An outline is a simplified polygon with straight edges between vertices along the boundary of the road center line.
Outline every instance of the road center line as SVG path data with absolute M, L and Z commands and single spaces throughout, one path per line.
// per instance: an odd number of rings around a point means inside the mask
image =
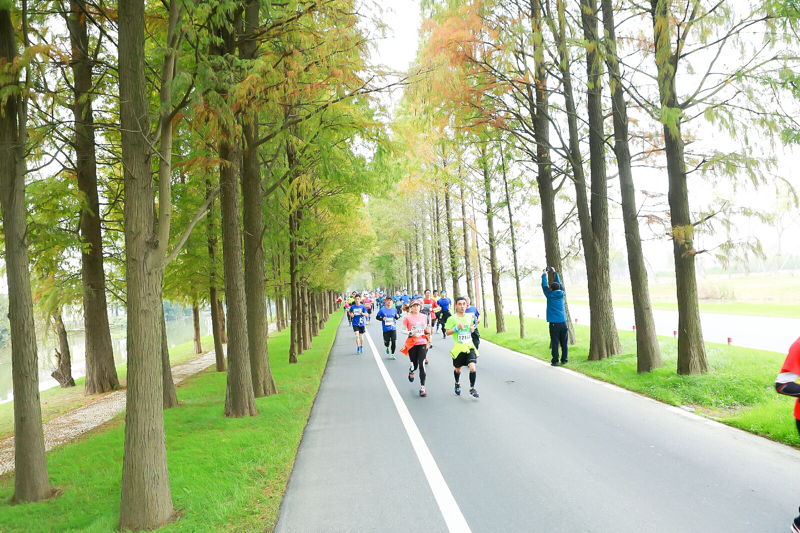
M 366 332 L 366 337 L 378 367 L 410 440 L 448 528 L 451 533 L 471 533 L 470 529 L 421 434 L 390 376 L 370 335 Z

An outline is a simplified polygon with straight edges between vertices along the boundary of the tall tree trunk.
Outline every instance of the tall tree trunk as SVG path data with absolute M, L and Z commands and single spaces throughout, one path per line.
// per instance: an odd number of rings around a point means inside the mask
M 198 301 L 193 301 L 192 305 L 193 325 L 194 347 L 194 354 L 202 354 L 203 352 L 202 344 L 201 340 L 200 321 L 200 310 Z
M 419 220 L 421 225 L 421 246 L 422 256 L 423 278 L 423 285 L 420 289 L 422 294 L 431 287 L 431 277 L 429 274 L 429 267 L 432 267 L 432 262 L 429 260 L 428 251 L 429 246 L 426 245 L 427 239 L 426 237 L 427 233 L 427 227 L 425 213 L 424 209 L 421 210 L 422 215 Z
M 441 215 L 439 195 L 438 189 L 434 191 L 435 207 L 435 229 L 436 241 L 435 246 L 438 251 L 438 260 L 437 264 L 439 275 L 439 290 L 445 290 L 445 260 L 443 252 L 442 242 L 441 235 L 442 237 L 441 224 Z
M 228 344 L 228 336 L 227 334 L 228 330 L 227 325 L 226 308 L 223 304 L 222 298 L 218 298 L 217 302 L 218 312 L 220 323 L 221 339 L 223 344 L 226 345 Z
M 499 146 L 500 151 L 502 175 L 506 199 L 506 205 L 508 210 L 511 242 L 511 246 L 513 261 L 519 314 L 520 328 L 520 338 L 525 338 L 526 335 L 521 290 L 521 286 L 517 255 L 517 249 L 513 216 L 513 212 L 510 197 L 505 162 L 501 139 Z
M 666 158 L 669 183 L 668 199 L 670 207 L 679 317 L 678 358 L 677 374 L 689 375 L 707 372 L 709 368 L 705 351 L 700 320 L 695 267 L 695 250 L 693 244 L 693 227 L 689 205 L 683 140 L 681 130 L 681 120 L 679 114 L 670 112 L 668 117 L 663 114 Z M 660 100 L 662 110 L 678 110 L 676 80 L 679 57 L 671 48 L 670 37 L 671 23 L 668 3 L 664 0 L 651 0 Z
M 483 271 L 478 237 L 476 228 L 473 235 L 473 240 L 476 250 L 476 260 L 478 267 L 482 305 L 481 311 L 483 318 L 483 327 L 488 329 L 488 319 L 486 295 Z M 472 205 L 472 220 L 474 226 L 476 218 L 474 205 Z
M 621 353 L 621 348 L 615 322 L 611 292 L 609 252 L 608 202 L 607 195 L 608 185 L 606 175 L 604 113 L 602 106 L 602 77 L 603 71 L 599 48 L 597 0 L 581 0 L 581 17 L 586 46 L 588 87 L 587 102 L 589 129 L 591 188 L 591 216 L 587 226 L 591 228 L 584 243 L 584 250 L 592 249 L 591 254 L 585 254 L 587 267 L 590 309 L 590 339 L 589 360 L 599 360 Z
M 415 232 L 414 249 L 413 254 L 415 258 L 416 268 L 416 281 L 417 285 L 415 291 L 418 292 L 423 290 L 424 281 L 423 278 L 423 273 L 421 264 L 420 249 L 420 230 L 418 220 L 414 224 Z
M 255 416 L 257 412 L 255 403 L 249 353 L 247 311 L 247 298 L 245 290 L 242 263 L 242 237 L 239 213 L 239 201 L 238 164 L 240 153 L 236 146 L 229 145 L 227 141 L 228 136 L 223 135 L 219 143 L 220 167 L 221 209 L 221 220 L 224 263 L 225 293 L 228 315 L 228 338 L 227 357 L 228 367 L 225 412 L 225 416 L 234 417 Z
M 266 302 L 266 260 L 263 242 L 265 227 L 263 219 L 264 194 L 261 185 L 261 174 L 257 148 L 253 148 L 258 138 L 258 126 L 256 112 L 245 109 L 242 124 L 242 128 L 246 149 L 243 155 L 241 179 L 243 201 L 245 289 L 247 296 L 247 327 L 250 364 L 255 398 L 272 395 L 277 391 L 269 364 L 268 347 L 268 328 Z M 259 26 L 260 0 L 250 0 L 245 6 L 244 34 L 239 46 L 240 58 L 245 61 L 257 59 L 257 42 L 255 33 Z
M 214 341 L 215 360 L 217 372 L 222 372 L 226 370 L 226 363 L 223 345 L 224 319 L 220 312 L 220 308 L 217 303 L 219 301 L 217 285 L 217 272 L 216 249 L 217 238 L 216 234 L 214 208 L 216 200 L 212 200 L 209 207 L 209 212 L 207 215 L 207 245 L 209 257 L 209 300 L 211 311 L 213 342 Z M 206 200 L 212 193 L 212 187 L 210 179 L 207 174 L 205 182 L 206 188 Z
M 169 521 L 173 513 L 166 453 L 163 413 L 163 390 L 161 360 L 161 331 L 163 266 L 151 240 L 155 235 L 154 192 L 149 140 L 149 105 L 145 68 L 145 8 L 143 0 L 120 0 L 118 7 L 118 28 L 120 117 L 124 178 L 124 221 L 128 318 L 127 401 L 119 528 L 132 530 L 155 529 Z
M 163 391 L 163 407 L 165 410 L 179 405 L 172 376 L 170 360 L 166 321 L 163 311 L 161 317 L 161 352 Z
M 59 340 L 59 349 L 55 351 L 58 364 L 56 370 L 50 375 L 57 380 L 62 388 L 74 387 L 75 383 L 71 373 L 71 353 L 66 329 L 63 321 L 61 311 L 52 317 L 53 321 L 53 325 Z
M 458 257 L 457 246 L 455 241 L 455 237 L 452 220 L 450 196 L 450 184 L 446 183 L 444 188 L 446 219 L 447 236 L 450 265 L 450 270 L 452 281 L 453 291 L 452 293 L 453 301 L 460 296 L 459 280 Z
M 38 375 L 38 358 L 29 270 L 25 192 L 25 157 L 27 106 L 20 96 L 21 88 L 18 71 L 10 67 L 18 56 L 14 24 L 9 10 L 0 8 L 0 61 L 7 70 L 0 80 L 0 89 L 5 95 L 0 101 L 0 156 L 3 162 L 0 166 L 0 210 L 5 238 L 5 262 L 9 301 L 9 315 L 12 356 L 12 382 L 14 394 L 15 478 L 14 502 L 36 502 L 50 497 L 52 493 L 48 475 L 41 418 Z M 27 10 L 22 13 L 24 35 L 27 28 Z
M 463 240 L 465 267 L 467 291 L 467 294 L 470 299 L 470 301 L 477 305 L 473 288 L 473 280 L 472 267 L 470 257 L 471 256 L 469 242 L 468 229 L 464 185 L 463 180 L 460 183 L 460 195 L 462 219 Z
M 637 351 L 637 369 L 639 373 L 648 372 L 663 365 L 655 328 L 650 300 L 648 278 L 641 243 L 629 145 L 627 106 L 624 96 L 617 52 L 614 19 L 614 10 L 611 0 L 602 0 L 603 21 L 607 39 L 605 54 L 612 94 L 612 108 L 615 138 L 614 149 L 618 165 L 628 263 L 631 281 L 636 329 Z
M 480 147 L 481 157 L 481 163 L 484 180 L 484 187 L 488 233 L 489 258 L 491 279 L 495 311 L 496 327 L 496 332 L 501 333 L 506 331 L 503 310 L 500 282 L 500 276 L 497 258 L 497 247 L 494 226 L 494 209 L 491 194 L 491 177 L 488 170 L 487 151 L 485 143 Z
M 297 254 L 296 249 L 297 247 L 295 233 L 296 235 L 296 215 L 293 210 L 289 215 L 289 248 L 290 292 L 289 298 L 291 303 L 290 318 L 291 322 L 290 327 L 290 338 L 289 363 L 296 363 L 299 346 L 298 340 L 299 338 L 298 333 L 300 326 L 300 322 L 297 318 L 296 311 L 298 307 L 297 302 Z M 287 146 L 287 152 L 289 151 Z
M 85 391 L 88 395 L 102 393 L 118 387 L 119 383 L 115 365 L 107 312 L 99 200 L 97 182 L 95 147 L 95 129 L 93 121 L 92 90 L 92 59 L 90 51 L 85 3 L 81 0 L 72 0 L 66 20 L 71 39 L 74 103 L 76 176 L 78 187 L 85 199 L 80 215 L 80 233 L 83 244 L 81 255 L 82 285 L 84 297 L 83 308 L 85 335 L 85 354 L 86 368 Z
M 529 110 L 533 120 L 534 135 L 537 148 L 537 188 L 539 192 L 542 215 L 542 228 L 543 232 L 547 265 L 552 267 L 561 272 L 561 260 L 555 204 L 556 191 L 553 187 L 552 166 L 550 152 L 547 80 L 547 67 L 543 61 L 544 51 L 535 53 L 535 94 L 528 94 L 528 102 L 535 102 L 535 107 Z M 532 26 L 535 34 L 542 35 L 541 18 L 541 0 L 532 0 Z M 569 344 L 576 344 L 576 339 L 574 328 L 571 320 L 568 303 L 565 298 L 565 309 L 567 320 Z M 532 93 L 534 89 L 528 89 Z

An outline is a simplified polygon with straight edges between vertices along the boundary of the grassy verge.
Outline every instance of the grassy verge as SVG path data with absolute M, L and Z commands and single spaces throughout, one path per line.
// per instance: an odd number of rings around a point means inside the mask
M 66 389 L 59 387 L 46 390 L 40 393 L 43 422 L 47 422 L 71 410 L 90 404 L 107 395 L 109 393 L 90 396 L 84 395 L 85 376 L 75 380 L 76 386 Z M 13 401 L 0 405 L 0 441 L 13 436 L 14 426 Z M 194 342 L 190 341 L 170 348 L 170 359 L 172 367 L 198 356 L 194 352 Z M 126 385 L 127 367 L 125 363 L 116 367 L 117 372 L 122 388 Z M 213 336 L 201 337 L 201 343 L 205 350 L 213 349 Z
M 793 399 L 775 394 L 774 381 L 786 354 L 711 343 L 706 343 L 706 351 L 711 370 L 703 376 L 680 376 L 676 375 L 677 361 L 677 340 L 667 337 L 658 337 L 665 367 L 646 374 L 638 374 L 636 370 L 636 344 L 634 332 L 619 330 L 623 354 L 598 362 L 587 362 L 589 342 L 589 326 L 576 326 L 579 343 L 569 348 L 569 368 L 585 374 L 673 405 L 693 406 L 699 413 L 736 427 L 791 445 L 800 446 L 792 415 Z M 519 317 L 505 314 L 507 333 L 497 334 L 493 314 L 489 313 L 489 328 L 481 331 L 482 338 L 508 348 L 546 361 L 550 360 L 548 327 L 544 320 L 526 318 L 526 339 L 519 339 Z
M 280 393 L 256 400 L 259 415 L 252 418 L 228 419 L 223 416 L 227 373 L 216 373 L 212 368 L 186 380 L 177 387 L 182 406 L 164 412 L 172 498 L 180 519 L 159 530 L 163 532 L 234 532 L 271 531 L 275 525 L 280 504 L 302 434 L 321 380 L 341 315 L 338 311 L 332 316 L 328 326 L 314 341 L 312 348 L 300 356 L 297 364 L 288 364 L 289 329 L 270 338 L 270 364 Z M 62 532 L 110 533 L 117 531 L 124 436 L 124 415 L 120 415 L 107 425 L 48 453 L 48 466 L 52 484 L 62 490 L 61 496 L 42 503 L 11 506 L 9 501 L 13 491 L 13 473 L 0 478 L 0 531 L 11 533 Z

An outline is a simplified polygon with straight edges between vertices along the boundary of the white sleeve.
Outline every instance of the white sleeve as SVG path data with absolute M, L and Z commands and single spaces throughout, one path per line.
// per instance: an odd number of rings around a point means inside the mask
M 791 383 L 797 381 L 800 376 L 797 374 L 790 372 L 783 372 L 778 375 L 776 379 L 776 383 L 784 384 L 787 383 Z

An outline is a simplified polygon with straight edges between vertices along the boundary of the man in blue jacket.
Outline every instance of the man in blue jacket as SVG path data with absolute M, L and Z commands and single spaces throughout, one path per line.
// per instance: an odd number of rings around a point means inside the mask
M 548 267 L 543 271 L 542 280 L 542 289 L 544 294 L 547 299 L 547 308 L 546 317 L 549 324 L 549 328 L 552 354 L 551 365 L 558 366 L 559 362 L 559 346 L 561 346 L 561 365 L 568 363 L 568 327 L 565 308 L 565 291 L 559 275 L 553 267 Z M 548 272 L 553 272 L 556 280 L 548 285 Z

